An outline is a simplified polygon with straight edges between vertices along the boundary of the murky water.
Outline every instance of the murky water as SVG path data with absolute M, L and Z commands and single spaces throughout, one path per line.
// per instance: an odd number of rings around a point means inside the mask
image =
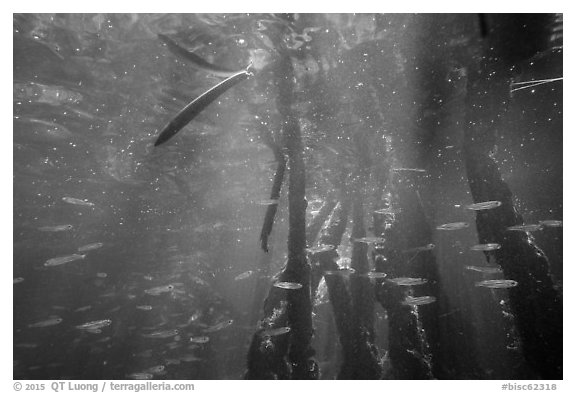
M 548 258 L 552 281 L 562 294 L 562 75 L 562 15 L 529 16 L 320 14 L 283 15 L 233 14 L 139 15 L 134 14 L 14 15 L 13 248 L 14 379 L 124 379 L 134 375 L 162 379 L 243 379 L 251 340 L 262 340 L 261 352 L 276 351 L 300 329 L 272 323 L 262 304 L 271 287 L 284 293 L 310 289 L 309 284 L 276 277 L 288 260 L 289 194 L 295 164 L 288 130 L 299 129 L 305 175 L 308 232 L 320 231 L 323 222 L 314 223 L 331 201 L 345 203 L 347 193 L 364 201 L 355 205 L 354 225 L 362 220 L 363 234 L 350 222 L 337 247 L 325 245 L 315 237 L 300 249 L 311 260 L 337 251 L 324 281 L 313 287 L 312 344 L 322 380 L 336 378 L 346 360 L 346 343 L 328 292 L 335 281 L 353 289 L 358 281 L 373 303 L 365 313 L 368 336 L 380 360 L 382 379 L 421 375 L 400 372 L 398 350 L 410 353 L 438 379 L 492 379 L 539 378 L 541 372 L 525 360 L 506 292 L 514 290 L 495 263 L 496 247 L 470 248 L 500 243 L 480 240 L 475 217 L 507 207 L 494 203 L 476 208 L 470 191 L 463 147 L 468 126 L 487 127 L 489 136 L 477 144 L 486 144 L 525 224 L 558 221 L 530 234 Z M 162 146 L 153 146 L 160 132 L 186 105 L 227 77 L 226 72 L 243 70 L 250 65 L 251 75 L 226 89 Z M 394 347 L 393 332 L 403 323 L 410 330 L 412 314 L 430 334 L 416 338 L 430 347 Z M 261 228 L 267 210 L 277 209 L 267 254 L 261 250 Z M 375 232 L 380 218 L 400 223 L 404 238 L 395 240 Z M 377 265 L 380 250 L 400 243 L 393 270 L 384 272 Z M 270 193 L 279 160 L 289 159 L 280 196 Z M 468 103 L 481 96 L 492 97 L 494 104 L 472 109 Z M 403 278 L 419 279 L 420 285 L 392 285 Z M 529 88 L 513 91 L 529 80 L 539 80 Z M 526 23 L 534 28 L 528 33 L 517 27 Z M 391 291 L 382 302 L 379 287 Z M 191 52 L 202 60 L 187 57 L 177 51 Z M 398 197 L 409 188 L 410 198 Z

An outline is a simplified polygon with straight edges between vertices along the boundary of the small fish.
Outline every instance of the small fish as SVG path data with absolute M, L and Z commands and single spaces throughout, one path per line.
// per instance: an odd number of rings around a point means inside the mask
M 341 268 L 343 269 L 333 270 L 328 270 L 323 273 L 326 275 L 337 275 L 348 276 L 357 272 L 352 268 Z
M 204 329 L 204 332 L 209 333 L 215 332 L 223 329 L 231 325 L 234 321 L 232 320 L 225 320 L 227 321 L 223 321 L 213 326 L 207 327 L 209 328 Z
M 422 278 L 400 277 L 396 278 L 388 279 L 388 281 L 400 286 L 406 286 L 421 285 L 427 283 L 427 280 Z
M 179 358 L 179 360 L 185 362 L 189 362 L 202 361 L 202 359 L 197 357 L 196 356 L 192 354 L 187 354 L 189 355 L 185 355 Z
M 74 312 L 81 312 L 86 311 L 92 308 L 91 304 L 86 306 L 80 307 L 74 310 Z
M 92 321 L 85 323 L 81 325 L 77 325 L 76 328 L 82 330 L 87 330 L 98 329 L 111 325 L 112 321 L 109 319 L 103 319 L 105 320 L 100 320 Z
M 278 327 L 280 328 L 268 329 L 267 329 L 261 332 L 261 335 L 265 337 L 270 337 L 277 336 L 289 333 L 291 329 L 290 327 Z
M 434 249 L 436 245 L 431 243 L 423 246 L 411 248 L 403 251 L 403 253 L 422 252 L 426 251 L 430 251 Z
M 173 337 L 179 334 L 179 332 L 176 328 L 172 330 L 163 330 L 150 333 L 146 334 L 142 334 L 142 337 L 151 338 L 157 338 L 161 339 L 166 338 Z
M 203 286 L 209 286 L 209 284 L 204 280 L 200 278 L 195 276 L 191 276 L 190 279 L 197 284 Z
M 484 210 L 494 209 L 502 205 L 502 201 L 484 201 L 486 202 L 481 202 L 472 204 L 465 206 L 466 209 L 473 210 L 477 211 Z
M 98 272 L 97 274 L 96 272 L 96 277 L 101 278 L 107 278 L 108 276 L 108 274 L 104 272 Z
M 332 245 L 322 244 L 315 247 L 309 248 L 307 248 L 307 252 L 314 254 L 330 251 L 335 249 L 335 246 Z
M 476 266 L 465 266 L 465 269 L 469 270 L 483 273 L 488 274 L 494 274 L 501 273 L 502 269 L 498 267 L 494 267 Z
M 50 267 L 51 266 L 56 266 L 64 264 L 78 260 L 83 259 L 87 256 L 83 254 L 73 254 L 66 256 L 53 258 L 48 260 L 44 263 L 44 266 Z
M 164 43 L 171 52 L 180 57 L 189 61 L 196 67 L 211 74 L 222 77 L 228 77 L 238 72 L 231 70 L 209 63 L 199 56 L 191 52 L 177 44 L 177 43 L 167 36 L 163 34 L 158 34 L 159 39 Z
M 501 245 L 497 243 L 488 243 L 484 244 L 481 244 L 475 245 L 470 248 L 472 251 L 492 251 L 497 250 L 501 248 Z
M 73 225 L 69 224 L 65 224 L 67 225 L 50 226 L 46 226 L 38 228 L 38 230 L 45 232 L 55 232 L 68 231 L 72 229 L 73 229 Z
M 62 318 L 58 317 L 52 317 L 49 319 L 41 321 L 31 324 L 28 325 L 29 328 L 39 328 L 53 326 L 58 324 L 62 322 L 63 320 Z
M 102 330 L 97 328 L 92 328 L 88 329 L 83 329 L 83 331 L 93 334 L 98 334 L 102 333 Z
M 538 224 L 545 227 L 563 227 L 563 221 L 559 220 L 546 220 L 538 222 L 540 223 Z
M 154 376 L 154 375 L 150 373 L 146 373 L 138 372 L 136 373 L 134 373 L 127 375 L 127 378 L 137 380 L 148 380 L 153 378 Z
M 197 310 L 191 315 L 188 321 L 188 323 L 194 322 L 195 321 L 199 319 L 202 314 L 200 310 Z
M 145 311 L 149 311 L 152 310 L 153 307 L 150 305 L 138 305 L 140 306 L 136 306 L 136 310 L 137 309 Z
M 262 200 L 255 203 L 258 205 L 266 206 L 273 205 L 278 205 L 279 201 L 279 199 L 265 199 L 267 200 Z
M 197 336 L 195 337 L 191 337 L 189 341 L 193 343 L 202 344 L 207 343 L 210 339 L 209 337 L 205 336 Z
M 220 96 L 232 87 L 252 75 L 249 71 L 244 70 L 229 77 L 203 93 L 191 102 L 177 114 L 175 118 L 170 121 L 164 128 L 155 142 L 154 147 L 164 143 L 170 139 L 190 122 L 210 104 Z
M 402 210 L 403 209 L 389 207 L 387 208 L 385 208 L 374 211 L 375 214 L 399 214 Z
M 386 240 L 384 238 L 378 237 L 365 237 L 361 238 L 352 239 L 354 242 L 370 244 L 378 243 L 382 243 Z
M 24 278 L 22 277 L 17 277 L 13 279 L 13 284 L 18 284 L 24 281 Z
M 33 349 L 38 347 L 38 344 L 34 343 L 20 343 L 18 344 L 14 344 L 14 347 L 21 348 L 29 349 Z
M 538 224 L 525 224 L 523 225 L 517 225 L 508 227 L 507 230 L 512 231 L 516 231 L 529 232 L 538 231 L 542 229 L 542 226 Z
M 277 282 L 273 284 L 273 286 L 278 288 L 290 290 L 295 290 L 300 289 L 302 288 L 302 284 L 291 282 Z
M 518 285 L 518 282 L 513 280 L 483 280 L 485 281 L 477 282 L 476 281 L 475 286 L 480 287 L 485 287 L 494 289 L 503 288 L 510 288 L 514 287 Z
M 144 291 L 145 293 L 153 296 L 157 296 L 163 293 L 165 293 L 173 291 L 175 287 L 174 286 L 173 284 L 167 284 L 169 285 L 160 286 L 148 289 Z
M 156 374 L 160 374 L 164 372 L 165 370 L 165 366 L 163 365 L 159 365 L 151 367 L 144 371 L 146 373 Z
M 367 273 L 364 275 L 372 279 L 381 279 L 386 277 L 387 275 L 387 274 L 383 272 L 371 271 Z
M 469 227 L 469 224 L 465 222 L 456 222 L 452 223 L 449 223 L 437 226 L 436 229 L 439 230 L 447 230 L 447 231 L 464 229 L 465 228 Z
M 425 173 L 426 171 L 425 169 L 417 168 L 392 168 L 392 171 L 397 172 L 412 172 L 421 173 Z
M 76 205 L 85 206 L 94 206 L 94 203 L 90 202 L 86 200 L 82 200 L 77 198 L 69 197 L 63 197 L 62 200 L 67 203 Z
M 436 298 L 432 296 L 424 296 L 416 297 L 408 296 L 406 299 L 401 302 L 401 304 L 411 306 L 418 306 L 433 303 L 436 301 Z
M 83 252 L 97 249 L 102 247 L 103 245 L 103 243 L 99 242 L 95 243 L 92 243 L 82 246 L 78 248 L 78 252 Z
M 236 281 L 242 280 L 250 277 L 254 272 L 250 270 L 236 276 L 234 279 Z

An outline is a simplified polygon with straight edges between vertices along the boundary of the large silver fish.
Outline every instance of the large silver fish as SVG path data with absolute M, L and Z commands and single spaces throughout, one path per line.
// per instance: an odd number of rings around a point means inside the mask
M 164 143 L 170 139 L 207 107 L 207 106 L 232 87 L 251 76 L 253 74 L 247 70 L 243 70 L 233 75 L 219 83 L 200 95 L 179 112 L 174 119 L 173 119 L 166 125 L 154 144 L 154 147 Z

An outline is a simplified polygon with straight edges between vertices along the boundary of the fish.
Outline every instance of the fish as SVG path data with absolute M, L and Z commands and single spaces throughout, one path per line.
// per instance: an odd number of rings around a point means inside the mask
M 309 248 L 306 249 L 306 251 L 312 254 L 320 253 L 328 251 L 334 250 L 336 247 L 332 245 L 322 244 L 315 247 Z
M 209 284 L 204 280 L 200 278 L 195 276 L 191 276 L 190 279 L 197 284 L 203 286 L 209 286 Z
M 188 340 L 193 343 L 202 344 L 207 343 L 210 339 L 209 337 L 205 336 L 195 336 L 197 337 L 192 337 Z
M 365 276 L 366 276 L 373 279 L 381 279 L 386 277 L 387 275 L 387 274 L 383 272 L 371 271 L 365 274 Z
M 337 275 L 348 276 L 352 274 L 356 273 L 355 269 L 351 268 L 341 268 L 343 269 L 332 270 L 328 270 L 323 273 L 326 275 Z
M 470 250 L 475 251 L 492 251 L 497 250 L 501 248 L 501 245 L 497 243 L 488 243 L 484 244 L 480 244 L 470 247 Z
M 189 362 L 202 361 L 202 359 L 197 357 L 196 356 L 192 354 L 188 354 L 181 357 L 178 359 L 184 362 Z
M 145 373 L 158 374 L 163 373 L 165 370 L 165 366 L 163 365 L 159 365 L 148 368 L 144 371 Z
M 86 200 L 83 200 L 71 197 L 63 197 L 62 200 L 67 203 L 76 205 L 85 206 L 94 206 L 94 203 L 90 202 Z
M 52 266 L 56 266 L 64 264 L 78 260 L 83 259 L 87 256 L 83 254 L 73 254 L 71 255 L 59 257 L 48 259 L 44 264 L 44 266 L 50 267 Z
M 434 296 L 423 296 L 417 297 L 407 296 L 407 298 L 401 302 L 401 304 L 411 306 L 418 306 L 433 303 L 437 300 Z
M 291 330 L 291 328 L 287 326 L 286 327 L 282 327 L 270 329 L 267 329 L 261 332 L 261 336 L 268 337 L 278 336 L 281 335 L 289 333 Z
M 40 328 L 45 327 L 54 326 L 61 323 L 63 319 L 57 316 L 55 316 L 45 320 L 41 321 L 27 325 L 30 328 Z
M 388 279 L 388 281 L 400 286 L 404 286 L 421 285 L 427 283 L 427 280 L 423 278 L 400 277 L 399 277 L 397 278 Z
M 151 338 L 157 338 L 161 339 L 166 338 L 173 337 L 179 334 L 179 332 L 176 328 L 172 330 L 163 330 L 157 331 L 150 333 L 142 334 L 142 337 Z
M 188 321 L 188 323 L 194 322 L 195 321 L 199 319 L 202 314 L 200 310 L 197 310 L 191 315 Z
M 93 334 L 98 334 L 102 333 L 102 330 L 97 328 L 92 328 L 88 329 L 83 329 L 83 331 Z
M 266 200 L 261 200 L 256 202 L 256 204 L 264 206 L 274 205 L 278 205 L 279 201 L 279 199 L 264 199 Z
M 92 243 L 82 246 L 78 248 L 78 252 L 83 252 L 97 249 L 102 247 L 103 245 L 103 243 L 99 242 L 95 243 Z
M 236 276 L 234 279 L 236 281 L 242 280 L 250 277 L 254 272 L 250 270 Z
M 207 327 L 209 328 L 204 329 L 204 332 L 209 333 L 215 332 L 223 329 L 231 325 L 234 321 L 231 319 L 229 320 L 223 321 L 213 326 Z
M 546 227 L 562 227 L 563 225 L 563 221 L 559 220 L 545 220 L 539 222 L 539 225 Z
M 485 280 L 483 281 L 477 282 L 476 281 L 475 286 L 480 287 L 485 287 L 494 289 L 503 288 L 509 288 L 514 287 L 518 285 L 518 282 L 513 280 Z
M 55 232 L 68 231 L 72 229 L 73 229 L 73 225 L 69 224 L 64 224 L 66 225 L 50 226 L 46 226 L 38 228 L 38 230 L 45 232 Z
M 34 343 L 21 343 L 17 344 L 14 344 L 14 347 L 18 348 L 33 349 L 38 347 L 38 344 Z
M 364 237 L 362 238 L 358 238 L 352 239 L 354 242 L 370 244 L 377 243 L 382 243 L 386 240 L 384 238 L 378 237 Z
M 512 82 L 510 86 L 510 93 L 512 93 L 516 91 L 535 87 L 536 86 L 549 83 L 563 80 L 563 77 L 556 77 L 558 78 L 553 78 L 537 80 L 517 82 Z M 522 86 L 520 87 L 517 86 Z
M 502 201 L 484 201 L 486 202 L 482 202 L 471 204 L 464 207 L 467 208 L 465 209 L 478 211 L 483 210 L 487 210 L 494 209 L 502 205 Z
M 150 305 L 138 305 L 140 306 L 136 306 L 136 310 L 137 309 L 145 311 L 149 311 L 152 310 L 153 307 Z
M 22 277 L 17 277 L 13 279 L 13 284 L 18 284 L 24 281 L 24 278 Z
M 99 328 L 105 327 L 111 325 L 112 321 L 109 319 L 102 319 L 104 320 L 99 320 L 87 322 L 83 324 L 79 325 L 76 326 L 77 329 L 84 330 L 101 329 Z
M 165 293 L 170 292 L 174 290 L 174 285 L 172 284 L 167 284 L 169 285 L 160 286 L 148 289 L 144 291 L 145 293 L 153 296 L 157 296 L 163 293 Z
M 200 95 L 179 112 L 164 128 L 155 142 L 153 146 L 158 146 L 166 142 L 182 129 L 200 113 L 211 103 L 228 90 L 240 82 L 246 79 L 253 74 L 247 70 L 244 70 L 233 75 L 219 83 Z
M 374 211 L 375 214 L 397 214 L 401 212 L 403 210 L 399 208 L 395 208 L 389 207 L 387 208 L 385 208 Z
M 508 227 L 507 230 L 511 231 L 515 231 L 530 232 L 537 231 L 542 229 L 542 226 L 538 224 L 524 224 L 522 225 L 517 225 Z
M 273 284 L 273 286 L 281 289 L 294 290 L 301 289 L 303 284 L 291 282 L 277 282 Z
M 134 373 L 127 375 L 127 378 L 137 380 L 146 380 L 151 379 L 155 376 L 154 375 L 150 373 L 136 372 L 138 373 Z
M 86 305 L 88 306 L 83 306 L 78 308 L 73 311 L 75 312 L 81 312 L 86 311 L 92 308 L 92 306 L 90 305 Z
M 411 248 L 403 251 L 403 253 L 420 252 L 433 250 L 435 248 L 435 244 L 430 243 L 428 244 L 423 246 Z
M 487 274 L 492 274 L 501 273 L 502 269 L 499 267 L 479 266 L 465 266 L 465 269 L 468 270 L 479 272 Z
M 449 223 L 440 225 L 435 228 L 438 230 L 458 230 L 463 229 L 469 227 L 469 224 L 465 222 L 456 222 L 452 223 Z
M 402 168 L 392 168 L 391 170 L 395 172 L 410 172 L 423 173 L 428 172 L 424 169 L 418 168 L 406 168 L 400 167 Z
M 169 37 L 163 34 L 158 34 L 159 39 L 164 43 L 171 52 L 180 57 L 191 62 L 195 67 L 214 75 L 224 77 L 229 77 L 237 73 L 239 71 L 235 71 L 212 64 L 208 62 L 199 56 L 187 50 L 179 45 Z
M 104 272 L 99 272 L 95 274 L 97 275 L 96 276 L 99 278 L 107 278 L 108 276 L 108 274 Z

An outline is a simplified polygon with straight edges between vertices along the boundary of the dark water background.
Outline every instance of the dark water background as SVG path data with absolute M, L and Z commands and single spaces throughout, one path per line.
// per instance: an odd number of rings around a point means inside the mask
M 267 200 L 275 168 L 271 151 L 262 141 L 259 126 L 277 129 L 274 84 L 257 73 L 278 56 L 273 43 L 285 19 L 272 15 L 14 14 L 13 277 L 25 279 L 13 287 L 13 376 L 18 379 L 120 379 L 162 364 L 166 369 L 154 374 L 157 379 L 236 379 L 244 376 L 247 348 L 255 328 L 253 321 L 256 273 L 242 280 L 234 277 L 260 267 L 259 235 L 265 208 L 258 201 Z M 383 137 L 407 142 L 390 154 L 410 158 L 413 140 L 426 145 L 431 186 L 421 197 L 432 226 L 455 221 L 473 222 L 474 213 L 454 206 L 472 203 L 460 150 L 468 63 L 478 61 L 482 41 L 476 15 L 319 15 L 300 15 L 297 30 L 280 38 L 292 52 L 298 89 L 295 103 L 306 148 L 308 219 L 328 196 L 334 170 L 342 165 L 326 147 L 344 151 L 354 132 L 377 128 Z M 562 81 L 515 92 L 499 126 L 494 156 L 526 222 L 562 218 Z M 451 378 L 506 379 L 530 376 L 519 351 L 509 345 L 510 323 L 499 306 L 506 293 L 473 286 L 478 277 L 462 270 L 464 265 L 486 265 L 484 255 L 468 251 L 478 240 L 473 224 L 467 231 L 435 233 L 435 253 L 444 297 L 439 306 L 441 315 L 457 315 L 461 323 L 442 326 L 444 337 L 463 337 L 472 347 L 479 366 L 474 371 L 451 368 Z M 161 128 L 187 103 L 220 80 L 176 57 L 158 40 L 157 33 L 167 34 L 211 63 L 242 70 L 252 60 L 257 74 L 223 95 L 165 146 L 151 147 Z M 516 81 L 562 77 L 562 56 L 545 51 L 558 44 L 550 32 L 536 49 L 518 38 L 520 32 L 498 31 L 498 49 L 515 58 Z M 326 295 L 316 300 L 314 344 L 326 378 L 333 378 L 339 361 L 337 342 L 321 335 L 334 327 Z M 562 283 L 562 228 L 535 233 L 536 241 L 549 258 L 555 283 Z M 272 274 L 280 270 L 286 258 L 287 206 L 284 189 L 271 242 Z M 78 247 L 100 241 L 103 247 L 82 253 L 86 258 L 57 266 L 43 265 L 51 258 L 78 253 Z M 383 355 L 387 348 L 386 313 L 377 305 L 377 341 Z M 109 319 L 112 323 L 97 333 L 75 328 L 85 322 Z M 147 333 L 178 329 L 176 336 L 150 339 Z M 209 334 L 203 330 L 225 320 L 234 320 L 230 326 Z M 144 291 L 171 284 L 174 288 L 154 296 Z M 59 317 L 63 321 L 52 326 L 34 327 L 30 325 Z M 39 228 L 70 224 L 71 230 L 51 232 Z M 66 204 L 65 196 L 88 201 L 90 205 Z M 189 337 L 209 336 L 207 344 L 191 344 Z M 345 240 L 339 254 L 350 256 L 350 243 Z M 545 21 L 526 18 L 527 27 Z M 454 347 L 454 358 L 466 357 Z

